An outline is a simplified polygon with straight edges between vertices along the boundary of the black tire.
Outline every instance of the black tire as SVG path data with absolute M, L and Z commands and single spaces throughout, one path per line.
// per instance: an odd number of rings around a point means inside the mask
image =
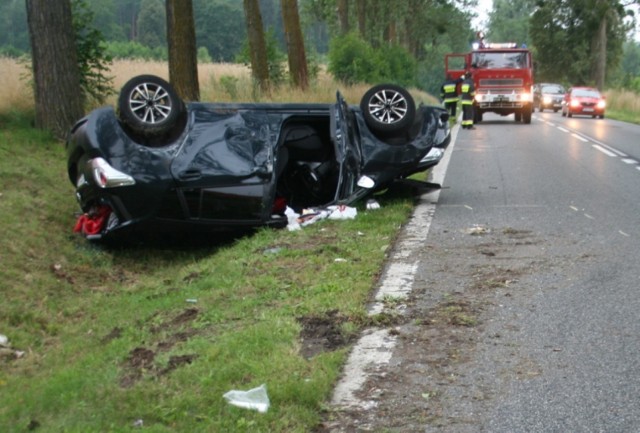
M 360 105 L 366 124 L 374 133 L 378 133 L 386 136 L 403 131 L 411 126 L 415 119 L 416 112 L 415 101 L 409 92 L 401 86 L 390 84 L 382 84 L 373 87 L 366 92 L 362 98 Z
M 131 78 L 121 89 L 118 100 L 118 116 L 120 121 L 128 127 L 133 134 L 145 140 L 153 140 L 175 134 L 176 127 L 184 117 L 186 111 L 184 103 L 179 97 L 172 86 L 160 77 L 149 75 L 142 75 Z
M 528 124 L 530 124 L 532 119 L 532 110 L 530 107 L 529 109 L 525 108 L 522 114 L 522 119 L 523 123 Z

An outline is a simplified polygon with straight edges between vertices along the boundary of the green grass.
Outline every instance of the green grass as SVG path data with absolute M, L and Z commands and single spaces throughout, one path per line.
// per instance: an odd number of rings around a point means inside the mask
M 72 232 L 78 208 L 66 172 L 64 146 L 46 134 L 31 129 L 27 116 L 13 114 L 0 117 L 0 258 L 2 265 L 0 284 L 0 333 L 7 336 L 13 349 L 25 352 L 19 360 L 7 355 L 0 358 L 0 432 L 116 432 L 141 431 L 133 422 L 142 420 L 146 432 L 309 432 L 318 425 L 348 352 L 347 344 L 304 357 L 301 335 L 303 318 L 329 322 L 347 343 L 368 323 L 365 309 L 390 244 L 414 207 L 410 190 L 378 196 L 382 209 L 369 212 L 359 206 L 357 219 L 346 221 L 323 221 L 297 231 L 263 230 L 231 241 L 182 244 L 133 245 L 127 248 L 109 248 L 88 242 Z M 271 406 L 266 414 L 230 406 L 222 395 L 231 389 L 246 390 L 266 383 Z

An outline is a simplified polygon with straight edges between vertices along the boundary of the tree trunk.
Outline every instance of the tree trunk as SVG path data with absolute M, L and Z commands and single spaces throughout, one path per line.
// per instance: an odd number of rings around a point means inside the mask
M 72 125 L 84 115 L 83 98 L 80 82 L 80 71 L 77 58 L 70 0 L 26 0 L 27 18 L 31 42 L 35 105 L 35 127 L 52 131 L 59 138 L 64 139 Z
M 356 7 L 358 26 L 358 30 L 360 35 L 363 40 L 366 40 L 366 0 L 356 0 Z
M 200 97 L 197 64 L 197 54 L 194 19 L 193 14 L 192 0 L 166 0 L 167 38 L 168 43 L 169 73 L 170 81 L 181 98 L 185 100 L 198 101 Z
M 268 92 L 270 88 L 268 62 L 266 47 L 266 43 L 263 29 L 261 13 L 259 7 L 258 0 L 244 0 L 244 9 L 246 20 L 247 31 L 251 63 L 252 75 L 263 92 Z
M 340 34 L 343 35 L 349 32 L 349 21 L 348 0 L 337 0 L 337 5 L 336 3 L 338 21 Z
M 607 16 L 606 14 L 602 16 L 597 32 L 594 36 L 593 53 L 595 54 L 593 71 L 593 75 L 592 77 L 597 88 L 604 91 L 604 89 L 606 74 L 607 52 L 606 48 L 607 46 Z
M 304 90 L 308 89 L 308 71 L 303 37 L 300 25 L 297 0 L 281 0 L 282 13 L 285 37 L 287 43 L 289 68 L 290 76 L 294 85 Z

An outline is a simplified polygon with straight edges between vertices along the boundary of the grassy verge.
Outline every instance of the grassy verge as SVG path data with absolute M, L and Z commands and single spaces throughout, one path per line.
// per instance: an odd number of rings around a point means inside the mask
M 11 348 L 3 351 L 0 358 L 0 431 L 7 432 L 115 432 L 138 431 L 173 432 L 249 431 L 254 432 L 307 432 L 316 428 L 344 361 L 349 343 L 370 320 L 364 311 L 387 250 L 414 205 L 409 190 L 378 196 L 382 209 L 370 212 L 360 208 L 356 219 L 348 221 L 323 221 L 298 231 L 266 230 L 231 240 L 210 239 L 192 244 L 160 243 L 117 249 L 92 244 L 72 233 L 77 207 L 65 170 L 63 145 L 30 128 L 24 117 L 0 116 L 0 210 L 2 217 L 0 244 L 1 274 L 0 333 L 8 337 Z M 272 406 L 265 414 L 231 406 L 222 397 L 229 390 L 247 390 L 265 383 Z

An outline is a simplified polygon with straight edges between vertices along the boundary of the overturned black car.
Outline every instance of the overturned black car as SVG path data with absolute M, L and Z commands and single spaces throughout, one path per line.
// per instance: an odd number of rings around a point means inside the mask
M 440 107 L 416 105 L 413 98 L 404 88 L 389 84 L 377 85 L 365 93 L 359 106 L 348 106 L 338 92 L 334 104 L 205 103 L 181 101 L 169 83 L 156 76 L 145 75 L 132 78 L 121 90 L 116 108 L 106 107 L 97 109 L 74 125 L 67 140 L 68 175 L 76 190 L 77 199 L 83 212 L 74 228 L 90 239 L 105 239 L 139 229 L 194 227 L 199 230 L 267 226 L 282 227 L 287 226 L 286 207 L 299 211 L 305 208 L 352 203 L 401 179 L 436 165 L 450 140 L 448 113 Z

